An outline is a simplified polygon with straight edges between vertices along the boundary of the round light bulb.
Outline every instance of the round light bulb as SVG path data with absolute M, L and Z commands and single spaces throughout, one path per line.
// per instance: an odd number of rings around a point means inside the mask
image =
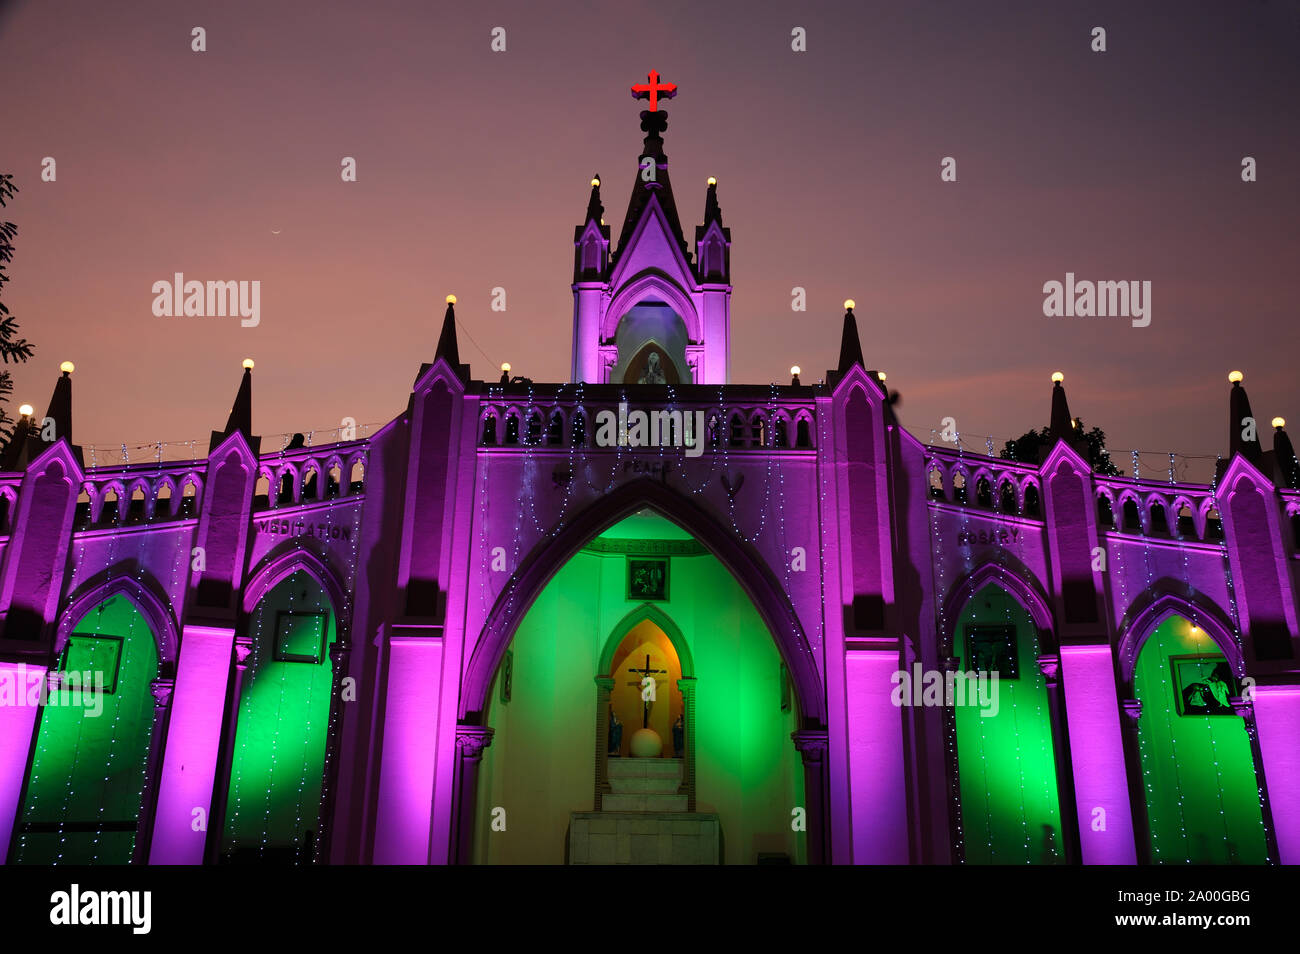
M 710 176 L 707 180 L 707 186 L 716 186 L 717 182 L 716 177 Z
M 590 182 L 591 186 L 595 187 L 599 187 L 601 183 L 599 177 L 593 177 Z
M 801 373 L 801 369 L 799 365 L 795 365 L 790 368 L 790 374 L 793 376 L 797 376 Z
M 245 358 L 242 362 L 242 368 L 250 370 L 254 368 L 254 360 L 251 358 Z
M 1059 383 L 1063 382 L 1064 377 L 1063 372 L 1057 371 L 1052 373 L 1051 377 L 1052 383 Z
M 853 310 L 855 306 L 855 301 L 852 299 L 848 299 L 844 301 L 844 306 L 846 310 Z
M 1273 418 L 1271 423 L 1274 428 L 1281 428 L 1285 426 L 1285 419 L 1279 416 Z
M 878 371 L 877 376 L 879 381 L 884 382 L 886 381 L 887 377 L 886 373 L 882 371 Z
M 20 415 L 30 417 L 34 412 L 33 407 L 29 404 L 22 404 L 19 409 Z
M 74 363 L 70 361 L 63 361 L 60 366 L 60 370 L 65 373 L 72 373 L 75 369 Z
M 500 367 L 500 370 L 505 373 L 511 372 L 511 366 L 509 362 L 503 362 Z
M 1244 377 L 1241 371 L 1233 371 L 1229 372 L 1228 380 L 1232 383 L 1240 383 Z
M 457 301 L 457 297 L 453 294 L 446 295 L 446 303 L 454 305 Z

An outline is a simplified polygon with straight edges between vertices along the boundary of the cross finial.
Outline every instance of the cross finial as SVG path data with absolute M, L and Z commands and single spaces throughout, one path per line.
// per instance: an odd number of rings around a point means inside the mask
M 660 83 L 660 74 L 652 69 L 648 74 L 647 83 L 632 85 L 631 90 L 634 99 L 649 99 L 649 112 L 658 112 L 658 101 L 660 97 L 667 99 L 675 97 L 677 88 L 676 84 Z

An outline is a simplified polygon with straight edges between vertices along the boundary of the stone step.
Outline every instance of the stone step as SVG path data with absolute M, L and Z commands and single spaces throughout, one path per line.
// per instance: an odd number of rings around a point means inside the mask
M 607 777 L 614 778 L 654 777 L 658 778 L 671 777 L 680 780 L 683 774 L 683 761 L 679 759 L 653 758 L 607 758 Z
M 654 814 L 572 813 L 570 823 L 569 864 L 718 864 L 720 860 L 720 826 L 717 814 L 685 813 Z
M 683 763 L 676 759 L 620 759 L 608 759 L 607 777 L 611 790 L 618 795 L 645 795 L 674 796 L 680 791 L 683 774 Z M 677 811 L 677 808 L 666 808 L 670 811 Z
M 686 794 L 640 793 L 608 793 L 603 795 L 601 805 L 603 812 L 615 812 L 686 813 L 688 798 Z

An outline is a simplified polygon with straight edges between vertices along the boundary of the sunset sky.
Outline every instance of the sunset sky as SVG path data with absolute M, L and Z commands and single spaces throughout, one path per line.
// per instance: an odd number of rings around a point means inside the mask
M 116 445 L 198 440 L 223 424 L 246 356 L 254 357 L 254 430 L 265 435 L 336 428 L 343 417 L 378 425 L 401 413 L 421 361 L 432 360 L 446 293 L 459 295 L 460 351 L 476 377 L 494 378 L 500 361 L 539 381 L 567 380 L 570 362 L 572 243 L 594 173 L 601 173 L 607 220 L 618 235 L 643 135 L 628 87 L 654 69 L 679 86 L 664 143 L 687 238 L 703 215 L 706 176 L 717 176 L 724 222 L 732 231 L 732 382 L 784 381 L 797 363 L 807 384 L 836 363 L 844 298 L 855 298 L 865 356 L 902 394 L 901 421 L 925 442 L 949 415 L 978 450 L 1048 422 L 1051 371 L 1063 370 L 1073 413 L 1104 429 L 1121 468 L 1135 446 L 1163 473 L 1162 454 L 1212 455 L 1227 450 L 1229 370 L 1241 369 L 1268 449 L 1271 416 L 1300 420 L 1294 323 L 1300 315 L 1300 8 L 1296 2 L 1147 3 L 507 2 L 19 0 L 0 7 L 0 166 L 22 191 L 3 214 L 19 227 L 5 300 L 37 353 L 15 372 L 14 407 L 26 400 L 43 412 L 62 360 L 74 360 L 74 437 L 103 463 L 121 458 Z M 261 325 L 245 329 L 236 318 L 156 318 L 151 285 L 178 272 L 197 280 L 261 281 Z M 1152 321 L 1043 317 L 1043 284 L 1077 278 L 1152 282 Z M 807 288 L 808 313 L 791 312 L 792 287 Z M 342 157 L 356 157 L 358 182 L 340 181 Z M 940 181 L 942 157 L 956 158 L 958 181 Z M 807 53 L 791 51 L 792 28 L 807 29 Z M 1106 28 L 1106 53 L 1090 50 L 1092 27 Z M 1258 161 L 1258 182 L 1241 181 L 1244 156 Z M 495 286 L 507 289 L 507 311 L 489 310 Z M 56 159 L 57 181 L 41 182 L 42 158 Z M 193 27 L 206 29 L 207 52 L 191 51 Z M 506 52 L 489 49 L 495 26 L 506 28 Z

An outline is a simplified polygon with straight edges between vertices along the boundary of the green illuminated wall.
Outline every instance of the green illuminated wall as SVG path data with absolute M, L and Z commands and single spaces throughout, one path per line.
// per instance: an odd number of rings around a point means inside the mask
M 1015 625 L 1017 638 L 1018 679 L 998 679 L 997 715 L 985 717 L 978 706 L 955 706 L 962 820 L 967 864 L 1059 864 L 1065 862 L 1054 754 L 1054 744 L 1046 682 L 1036 661 L 1040 651 L 1035 624 L 1023 607 L 1000 587 L 990 584 L 973 595 L 957 622 L 954 655 L 966 665 L 965 633 L 967 625 Z
M 1174 677 L 1169 657 L 1220 653 L 1210 636 L 1177 615 L 1158 626 L 1143 645 L 1134 672 L 1134 693 L 1143 705 L 1138 723 L 1139 749 L 1149 821 L 1151 860 L 1155 863 L 1263 863 L 1266 859 L 1266 845 L 1253 758 L 1242 717 L 1234 715 L 1179 715 L 1176 705 Z
M 38 864 L 126 864 L 132 859 L 154 717 L 154 700 L 148 685 L 157 676 L 158 658 L 155 636 L 139 611 L 125 596 L 116 595 L 92 610 L 74 627 L 69 657 L 77 670 L 102 673 L 106 689 L 112 679 L 112 660 L 118 653 L 113 642 L 85 639 L 90 634 L 122 638 L 115 691 L 91 696 L 67 688 L 52 694 L 40 715 L 40 725 L 13 857 L 16 862 Z
M 328 650 L 335 640 L 335 617 L 327 595 L 310 575 L 299 571 L 278 584 L 260 602 L 249 623 L 253 646 L 239 708 L 222 844 L 223 862 L 307 862 L 317 834 L 333 676 Z M 276 660 L 277 622 L 281 613 L 314 613 L 325 613 L 322 658 L 317 662 Z M 310 638 L 306 620 L 287 616 L 280 643 L 281 654 L 307 655 L 317 651 L 321 643 Z
M 496 732 L 482 760 L 476 817 L 475 860 L 480 863 L 562 863 L 569 812 L 592 810 L 596 707 L 595 678 L 602 651 L 613 630 L 641 602 L 626 600 L 626 556 L 581 551 L 562 568 L 525 615 L 513 641 L 512 702 L 500 703 L 500 672 L 492 689 L 488 723 Z M 788 853 L 795 862 L 804 860 L 804 835 L 791 832 L 791 809 L 803 805 L 803 767 L 789 735 L 796 729 L 796 703 L 781 711 L 779 653 L 756 609 L 724 566 L 710 554 L 672 557 L 669 601 L 655 603 L 681 630 L 696 666 L 697 810 L 720 814 L 726 863 L 753 864 L 759 853 Z M 610 529 L 605 538 L 691 539 L 667 520 L 642 512 Z M 507 831 L 490 831 L 491 813 L 494 807 L 506 808 Z

